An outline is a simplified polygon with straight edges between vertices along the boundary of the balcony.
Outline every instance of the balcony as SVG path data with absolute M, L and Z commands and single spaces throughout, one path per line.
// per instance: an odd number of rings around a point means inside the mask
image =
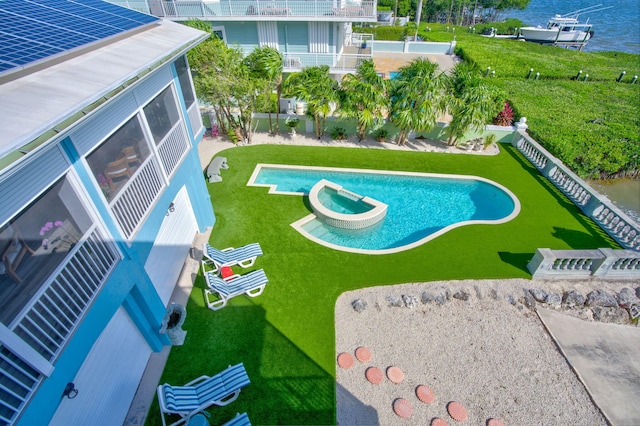
M 373 34 L 364 34 L 348 33 L 345 41 L 342 53 L 338 54 L 326 53 L 283 53 L 284 63 L 283 72 L 297 72 L 306 67 L 326 65 L 330 67 L 330 72 L 334 74 L 343 74 L 355 72 L 362 62 L 373 58 L 372 48 Z
M 267 0 L 237 1 L 232 0 L 206 1 L 156 0 L 107 0 L 111 3 L 149 14 L 169 19 L 182 20 L 194 18 L 208 20 L 241 21 L 277 20 L 290 21 L 305 21 L 309 20 L 339 22 L 377 22 L 376 0 L 343 1 L 309 0 L 311 1 Z

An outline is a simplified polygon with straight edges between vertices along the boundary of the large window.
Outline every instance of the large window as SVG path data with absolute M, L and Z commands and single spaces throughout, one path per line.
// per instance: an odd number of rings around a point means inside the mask
M 138 117 L 134 117 L 113 134 L 91 154 L 87 157 L 87 161 L 107 201 L 111 200 L 118 194 L 140 166 L 151 153 L 145 139 Z
M 187 111 L 195 101 L 195 97 L 192 89 L 190 76 L 189 75 L 189 70 L 186 63 L 185 57 L 184 56 L 175 61 L 175 65 L 178 76 L 179 83 L 186 107 Z
M 169 86 L 148 104 L 143 109 L 156 145 L 161 142 L 178 122 L 180 118 L 176 105 L 171 86 Z
M 0 253 L 3 259 L 0 268 L 0 321 L 8 327 L 12 321 L 33 298 L 56 268 L 60 265 L 91 226 L 91 220 L 68 182 L 64 177 L 7 224 L 0 228 Z

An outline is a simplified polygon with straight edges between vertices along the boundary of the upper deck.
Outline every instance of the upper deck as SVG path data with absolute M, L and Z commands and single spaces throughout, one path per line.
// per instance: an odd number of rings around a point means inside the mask
M 337 0 L 220 0 L 185 1 L 181 0 L 108 0 L 109 2 L 149 14 L 173 20 L 199 19 L 203 20 L 246 21 L 308 21 L 353 22 L 377 22 L 377 0 L 344 1 Z

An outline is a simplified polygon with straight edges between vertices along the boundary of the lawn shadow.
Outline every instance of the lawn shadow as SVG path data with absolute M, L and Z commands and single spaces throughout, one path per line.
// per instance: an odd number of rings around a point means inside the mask
M 593 239 L 600 240 L 598 244 L 603 247 L 607 246 L 616 247 L 617 243 L 595 222 L 583 213 L 581 209 L 575 204 L 559 189 L 548 179 L 514 146 L 506 145 L 504 150 L 521 165 L 523 169 L 527 172 L 543 187 L 554 197 L 560 206 L 566 209 L 569 214 L 585 228 L 591 232 L 590 234 L 584 233 L 577 231 L 573 234 L 569 232 L 565 233 L 557 233 L 553 235 L 562 240 L 573 248 L 593 247 L 594 244 Z
M 225 407 L 212 406 L 208 410 L 211 424 L 221 424 L 231 419 L 238 413 L 246 412 L 252 424 L 335 424 L 335 378 L 321 367 L 267 319 L 267 313 L 263 307 L 255 304 L 249 297 L 239 296 L 231 300 L 225 308 L 217 311 L 212 311 L 202 304 L 202 279 L 198 281 L 187 307 L 188 315 L 184 327 L 188 334 L 183 346 L 173 347 L 160 382 L 181 385 L 202 375 L 213 375 L 232 365 L 242 362 L 247 370 L 251 383 L 242 390 L 237 400 Z M 161 424 L 157 399 L 150 410 L 148 424 Z M 171 416 L 172 421 L 178 420 L 178 416 Z
M 498 252 L 499 257 L 502 261 L 515 267 L 529 274 L 531 274 L 527 268 L 527 264 L 530 262 L 534 255 L 534 253 L 520 253 L 502 252 Z

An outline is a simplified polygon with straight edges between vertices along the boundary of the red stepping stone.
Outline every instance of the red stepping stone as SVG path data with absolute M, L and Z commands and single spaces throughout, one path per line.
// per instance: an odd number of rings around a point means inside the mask
M 415 391 L 416 395 L 420 401 L 427 404 L 431 404 L 434 400 L 435 398 L 435 394 L 432 389 L 427 386 L 423 385 L 418 385 L 420 386 L 417 386 Z
M 456 401 L 452 401 L 447 405 L 447 409 L 449 414 L 454 420 L 461 422 L 467 420 L 467 414 L 466 410 L 462 404 Z
M 492 418 L 487 422 L 487 426 L 505 426 L 503 422 L 497 419 L 493 418 Z
M 339 354 L 337 359 L 338 365 L 342 368 L 347 369 L 351 368 L 354 364 L 354 360 L 351 354 L 344 352 Z
M 431 422 L 431 426 L 448 426 L 448 423 L 444 420 L 440 418 L 434 418 Z
M 387 368 L 387 376 L 389 380 L 396 384 L 397 384 L 401 383 L 404 379 L 404 374 L 400 368 L 394 366 Z
M 365 347 L 358 347 L 355 352 L 355 355 L 357 359 L 361 362 L 367 362 L 371 361 L 372 357 L 371 353 L 369 349 Z
M 365 371 L 365 375 L 368 381 L 373 384 L 378 384 L 382 382 L 384 377 L 384 376 L 381 370 L 376 367 L 370 367 Z
M 400 417 L 405 418 L 410 418 L 412 411 L 412 407 L 409 401 L 403 398 L 397 398 L 393 403 L 393 409 L 396 414 Z

